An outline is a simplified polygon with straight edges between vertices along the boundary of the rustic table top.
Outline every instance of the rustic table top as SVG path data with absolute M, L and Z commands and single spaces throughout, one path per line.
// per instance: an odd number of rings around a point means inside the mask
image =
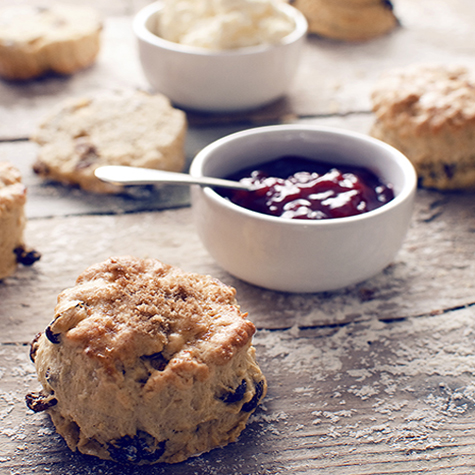
M 187 188 L 168 187 L 133 196 L 103 197 L 43 182 L 31 171 L 37 148 L 28 138 L 44 114 L 62 99 L 117 88 L 148 88 L 139 64 L 130 20 L 146 0 L 90 0 L 104 15 L 103 44 L 96 65 L 71 77 L 49 77 L 25 83 L 0 82 L 0 157 L 18 166 L 28 187 L 26 242 L 43 254 L 39 262 L 0 282 L 0 474 L 10 474 L 203 474 L 252 474 L 297 473 L 342 474 L 475 473 L 475 263 L 475 196 L 471 193 L 443 193 L 419 188 L 413 220 L 406 241 L 393 263 L 378 276 L 361 284 L 335 292 L 305 295 L 270 292 L 241 282 L 220 269 L 202 246 L 194 227 Z M 24 403 L 25 393 L 38 387 L 34 368 L 28 357 L 28 342 L 51 321 L 58 292 L 73 284 L 78 274 L 90 264 L 121 254 L 154 257 L 187 270 L 212 275 L 237 288 L 238 300 L 258 329 L 254 339 L 259 363 L 270 384 L 267 396 L 236 443 L 176 465 L 138 469 L 70 452 L 46 415 L 29 412 Z M 230 132 L 260 125 L 287 122 L 327 125 L 367 133 L 372 123 L 369 96 L 374 80 L 386 69 L 418 62 L 439 62 L 471 65 L 475 57 L 475 3 L 469 0 L 395 0 L 395 11 L 402 25 L 389 35 L 364 43 L 342 43 L 309 36 L 298 75 L 287 97 L 261 110 L 238 115 L 188 115 L 190 125 L 186 145 L 188 164 L 201 147 Z

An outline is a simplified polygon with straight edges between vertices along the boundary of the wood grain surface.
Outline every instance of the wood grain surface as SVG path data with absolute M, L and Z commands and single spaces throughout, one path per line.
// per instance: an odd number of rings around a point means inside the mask
M 339 291 L 308 295 L 271 292 L 239 281 L 217 266 L 196 235 L 187 187 L 174 187 L 136 190 L 119 197 L 97 196 L 40 180 L 31 170 L 38 149 L 28 138 L 55 103 L 71 96 L 85 95 L 117 88 L 149 88 L 140 69 L 131 24 L 132 17 L 147 1 L 89 0 L 104 16 L 103 45 L 96 65 L 69 77 L 53 76 L 23 83 L 0 81 L 0 157 L 18 165 L 28 189 L 26 241 L 43 255 L 33 267 L 19 267 L 14 275 L 0 282 L 0 474 L 104 475 L 121 474 L 282 474 L 360 475 L 429 473 L 442 475 L 475 473 L 475 195 L 470 192 L 445 193 L 419 188 L 412 223 L 403 247 L 390 266 L 369 281 Z M 116 254 L 156 258 L 190 271 L 213 275 L 236 288 L 238 300 L 258 329 L 254 339 L 258 360 L 270 386 L 268 395 L 237 442 L 176 465 L 139 468 L 100 460 L 69 451 L 46 415 L 31 413 L 23 402 L 26 392 L 39 387 L 28 354 L 30 340 L 51 321 L 58 292 L 69 286 L 86 267 Z M 186 149 L 188 164 L 202 147 L 228 133 L 265 124 L 289 122 L 331 126 L 367 133 L 372 123 L 369 96 L 374 81 L 384 70 L 417 62 L 457 63 L 473 66 L 475 55 L 475 3 L 470 0 L 395 0 L 395 10 L 402 26 L 388 35 L 369 42 L 350 44 L 309 36 L 301 68 L 287 97 L 265 108 L 245 114 L 217 115 L 190 113 Z M 12 2 L 0 0 L 0 7 Z

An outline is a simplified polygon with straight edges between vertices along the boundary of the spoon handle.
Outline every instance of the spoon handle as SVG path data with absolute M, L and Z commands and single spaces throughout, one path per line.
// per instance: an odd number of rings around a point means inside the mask
M 97 168 L 94 173 L 100 180 L 116 184 L 129 185 L 141 185 L 163 183 L 184 184 L 188 185 L 195 184 L 202 186 L 218 187 L 249 190 L 250 186 L 242 183 L 213 177 L 194 177 L 188 174 L 146 168 L 123 166 L 117 166 L 102 166 Z

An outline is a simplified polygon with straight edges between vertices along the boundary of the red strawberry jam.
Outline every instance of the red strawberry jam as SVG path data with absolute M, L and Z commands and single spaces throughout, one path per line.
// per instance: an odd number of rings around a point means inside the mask
M 219 190 L 220 194 L 236 204 L 256 212 L 291 219 L 323 219 L 347 217 L 364 213 L 375 209 L 395 198 L 391 185 L 382 183 L 376 175 L 367 169 L 353 166 L 332 164 L 300 157 L 286 156 L 240 171 L 226 178 L 251 184 L 253 188 L 252 191 L 233 190 Z

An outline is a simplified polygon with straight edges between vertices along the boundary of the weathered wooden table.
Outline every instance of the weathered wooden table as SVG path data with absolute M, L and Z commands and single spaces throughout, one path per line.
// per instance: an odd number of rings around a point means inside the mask
M 101 197 L 41 182 L 31 171 L 37 147 L 27 139 L 37 123 L 53 104 L 65 98 L 113 88 L 148 88 L 139 66 L 135 43 L 131 30 L 131 17 L 145 2 L 141 0 L 89 0 L 105 14 L 102 51 L 96 65 L 71 77 L 52 77 L 21 84 L 0 81 L 0 157 L 18 165 L 29 188 L 27 242 L 42 253 L 42 259 L 31 268 L 22 268 L 0 283 L 0 474 L 23 474 L 226 474 L 318 473 L 322 474 L 475 473 L 475 196 L 471 193 L 443 193 L 419 189 L 413 222 L 404 245 L 393 264 L 371 280 L 337 292 L 310 295 L 274 293 L 238 281 L 218 267 L 203 248 L 195 231 L 186 187 L 165 188 L 133 197 Z M 30 412 L 24 404 L 24 393 L 39 386 L 28 353 L 28 342 L 51 321 L 57 293 L 74 282 L 81 270 L 112 255 L 151 256 L 189 271 L 211 274 L 237 288 L 239 301 L 259 330 L 254 339 L 260 364 L 269 381 L 269 394 L 237 442 L 180 464 L 139 469 L 72 453 L 57 434 L 47 416 Z M 367 133 L 372 121 L 369 94 L 376 77 L 385 69 L 417 62 L 449 62 L 472 65 L 475 58 L 475 3 L 469 0 L 396 0 L 395 7 L 402 26 L 387 36 L 362 44 L 344 44 L 310 36 L 296 81 L 287 98 L 251 114 L 218 116 L 189 114 L 188 159 L 209 142 L 232 131 L 266 124 L 297 122 L 329 125 Z

